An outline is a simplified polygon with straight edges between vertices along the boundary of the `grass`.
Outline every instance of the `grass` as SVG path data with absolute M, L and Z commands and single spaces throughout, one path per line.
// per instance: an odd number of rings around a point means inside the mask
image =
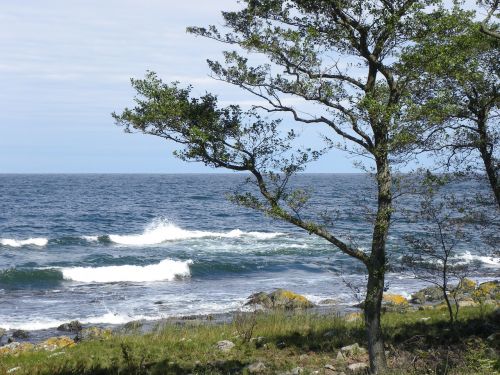
M 336 362 L 336 356 L 339 348 L 356 342 L 366 347 L 362 321 L 348 322 L 337 315 L 322 316 L 305 313 L 290 314 L 278 312 L 240 317 L 232 323 L 216 325 L 210 324 L 169 324 L 157 327 L 153 333 L 143 335 L 135 333 L 118 334 L 108 339 L 83 342 L 73 347 L 53 352 L 39 351 L 0 356 L 0 374 L 6 374 L 10 369 L 20 367 L 9 374 L 231 374 L 248 373 L 246 366 L 257 361 L 264 362 L 267 374 L 274 374 L 301 367 L 304 374 L 325 373 L 325 365 L 329 364 L 341 370 L 346 364 Z M 488 342 L 487 337 L 499 329 L 497 310 L 495 314 L 492 308 L 486 311 L 473 307 L 462 309 L 460 319 L 454 330 L 448 328 L 446 311 L 432 310 L 403 313 L 388 313 L 383 316 L 383 322 L 391 374 L 499 374 L 500 366 L 498 359 L 499 342 Z M 225 353 L 216 348 L 216 343 L 221 340 L 232 340 L 236 345 L 232 350 Z M 367 360 L 365 355 L 351 361 Z M 252 341 L 245 331 L 252 330 Z

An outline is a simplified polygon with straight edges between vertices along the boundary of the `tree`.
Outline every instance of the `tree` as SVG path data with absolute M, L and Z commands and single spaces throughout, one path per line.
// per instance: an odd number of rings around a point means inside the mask
M 402 69 L 406 69 L 408 75 L 413 71 L 415 85 L 419 89 L 412 92 L 411 105 L 413 109 L 409 124 L 420 137 L 420 150 L 433 152 L 435 156 L 444 156 L 443 165 L 446 171 L 471 172 L 476 175 L 479 170 L 483 170 L 491 189 L 496 206 L 500 207 L 500 39 L 495 39 L 481 32 L 479 23 L 473 20 L 474 14 L 456 7 L 451 11 L 441 9 L 431 14 L 423 16 L 422 25 L 427 25 L 424 32 L 416 37 L 416 45 L 405 48 L 402 58 Z
M 196 99 L 190 96 L 190 88 L 181 88 L 178 84 L 166 85 L 152 73 L 143 80 L 132 80 L 133 85 L 137 92 L 136 107 L 114 115 L 116 122 L 129 131 L 136 130 L 177 142 L 185 147 L 176 153 L 181 159 L 200 161 L 210 166 L 250 172 L 260 192 L 260 197 L 249 193 L 233 196 L 236 202 L 297 226 L 328 241 L 342 252 L 362 262 L 366 268 L 368 276 L 364 309 L 371 373 L 381 373 L 386 367 L 385 352 L 380 323 L 382 298 L 387 264 L 386 245 L 393 207 L 392 188 L 392 174 L 398 158 L 415 137 L 398 123 L 406 107 L 403 100 L 408 90 L 408 81 L 394 69 L 403 46 L 409 42 L 418 28 L 418 21 L 424 7 L 439 2 L 434 0 L 363 1 L 321 0 L 244 0 L 240 11 L 223 13 L 226 33 L 214 26 L 189 28 L 189 32 L 235 46 L 239 51 L 225 52 L 225 63 L 207 61 L 214 77 L 242 88 L 266 103 L 246 112 L 235 106 L 219 108 L 215 97 L 209 94 Z M 339 237 L 321 217 L 310 217 L 303 213 L 308 197 L 306 190 L 290 190 L 287 183 L 293 174 L 303 169 L 307 162 L 321 156 L 322 150 L 307 149 L 294 151 L 290 143 L 297 136 L 293 131 L 283 136 L 278 129 L 279 121 L 265 119 L 261 114 L 289 114 L 298 123 L 324 126 L 342 142 L 340 147 L 350 152 L 370 158 L 377 187 L 377 203 L 370 251 L 364 251 Z M 286 99 L 290 96 L 301 99 L 301 103 L 314 103 L 315 114 L 306 114 L 300 105 L 289 105 Z M 244 53 L 264 55 L 269 63 L 252 66 Z
M 499 12 L 500 4 L 500 0 L 479 0 L 478 3 L 487 7 L 487 15 L 481 23 L 480 27 L 480 31 L 489 36 L 500 40 L 500 33 L 498 30 L 498 24 L 489 25 L 491 19 L 494 15 L 498 19 L 500 16 Z
M 413 272 L 416 278 L 435 285 L 441 290 L 449 313 L 449 321 L 452 326 L 457 319 L 459 308 L 457 296 L 465 282 L 465 278 L 470 270 L 468 265 L 464 263 L 457 256 L 457 247 L 470 241 L 470 237 L 465 227 L 467 222 L 461 213 L 462 204 L 458 204 L 455 196 L 451 194 L 438 194 L 441 188 L 447 183 L 446 178 L 440 178 L 427 172 L 422 184 L 424 190 L 418 195 L 421 199 L 420 209 L 415 216 L 416 222 L 423 222 L 418 233 L 407 234 L 404 238 L 408 246 L 402 261 L 403 267 Z M 453 288 L 452 284 L 453 280 L 458 282 Z

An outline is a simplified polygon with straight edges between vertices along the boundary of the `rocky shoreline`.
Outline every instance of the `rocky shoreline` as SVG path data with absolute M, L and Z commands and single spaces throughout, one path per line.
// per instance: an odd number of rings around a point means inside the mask
M 166 325 L 200 325 L 229 323 L 238 314 L 251 314 L 255 311 L 265 311 L 280 310 L 294 313 L 307 310 L 309 313 L 323 315 L 334 313 L 344 316 L 349 321 L 361 319 L 361 312 L 362 304 L 349 307 L 336 305 L 334 300 L 321 301 L 322 305 L 316 305 L 303 296 L 287 290 L 278 289 L 269 293 L 261 292 L 250 295 L 246 304 L 249 311 L 245 312 L 231 312 L 216 314 L 181 316 L 149 321 L 145 320 L 133 321 L 119 325 L 100 324 L 96 325 L 83 325 L 78 321 L 73 321 L 63 324 L 56 328 L 35 331 L 9 330 L 0 329 L 0 355 L 16 353 L 29 350 L 40 350 L 51 351 L 76 345 L 80 342 L 91 340 L 105 340 L 115 334 L 143 334 L 155 331 Z M 403 313 L 413 310 L 425 310 L 432 309 L 447 310 L 447 306 L 444 302 L 442 289 L 437 286 L 431 286 L 413 293 L 410 300 L 399 294 L 385 294 L 383 301 L 383 310 L 389 312 L 396 312 Z M 465 279 L 452 289 L 453 294 L 452 303 L 457 303 L 459 308 L 466 306 L 484 306 L 489 305 L 500 306 L 500 280 L 493 280 L 479 284 L 469 279 Z

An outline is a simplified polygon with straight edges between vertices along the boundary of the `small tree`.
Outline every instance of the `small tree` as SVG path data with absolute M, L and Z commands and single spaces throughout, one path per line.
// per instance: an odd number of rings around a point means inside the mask
M 455 197 L 444 194 L 438 195 L 440 188 L 445 181 L 428 173 L 424 181 L 424 189 L 421 195 L 420 209 L 413 218 L 422 224 L 419 228 L 419 233 L 406 235 L 404 239 L 409 248 L 403 257 L 403 267 L 412 271 L 416 278 L 435 285 L 442 291 L 449 315 L 449 319 L 451 326 L 457 320 L 459 308 L 457 297 L 465 278 L 469 271 L 469 266 L 457 257 L 457 246 L 471 240 L 464 229 L 464 222 L 457 209 Z

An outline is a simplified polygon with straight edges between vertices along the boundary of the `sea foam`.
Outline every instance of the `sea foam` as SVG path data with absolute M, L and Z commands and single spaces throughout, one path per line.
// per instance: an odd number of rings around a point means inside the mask
M 183 240 L 214 237 L 219 238 L 230 238 L 251 237 L 262 240 L 269 239 L 283 235 L 283 233 L 251 232 L 246 232 L 236 229 L 226 232 L 216 232 L 193 230 L 186 230 L 181 228 L 170 222 L 163 220 L 155 220 L 145 228 L 142 234 L 122 235 L 108 235 L 111 242 L 123 245 L 134 245 L 138 246 L 145 245 L 153 245 L 162 243 L 168 241 Z
M 20 247 L 29 245 L 33 245 L 41 247 L 46 246 L 48 242 L 48 238 L 37 237 L 39 238 L 30 238 L 25 240 L 7 239 L 9 238 L 1 239 L 0 240 L 0 244 L 4 246 L 16 247 Z
M 94 267 L 69 267 L 60 269 L 64 279 L 69 280 L 83 282 L 109 283 L 114 282 L 142 282 L 165 281 L 169 281 L 173 280 L 177 277 L 190 277 L 190 272 L 189 265 L 192 264 L 192 260 L 184 261 L 178 261 L 166 259 L 157 264 L 144 266 L 128 265 L 116 266 Z
M 468 251 L 464 252 L 466 253 L 456 257 L 462 260 L 466 263 L 469 263 L 475 261 L 479 261 L 489 266 L 498 267 L 500 267 L 500 258 L 491 256 L 485 256 L 472 254 Z

